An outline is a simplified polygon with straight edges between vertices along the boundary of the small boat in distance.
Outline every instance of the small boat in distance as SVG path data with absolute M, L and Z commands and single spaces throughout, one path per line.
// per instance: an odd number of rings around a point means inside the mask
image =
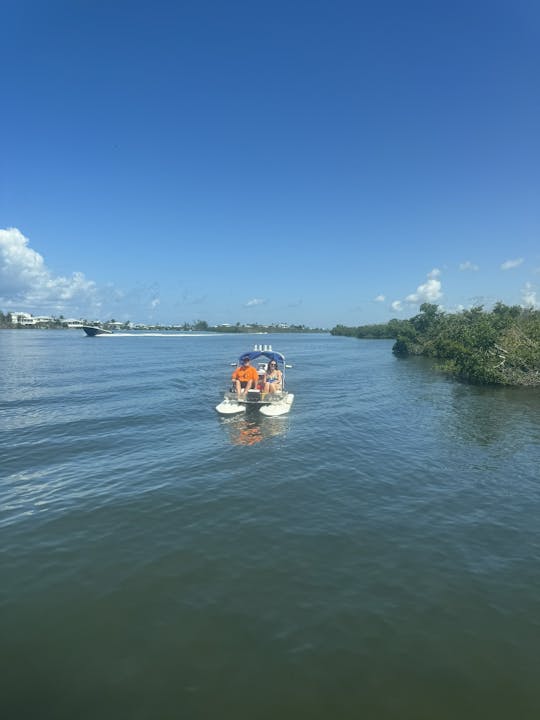
M 107 334 L 111 335 L 113 331 L 96 326 L 81 325 L 83 329 L 87 336 L 93 337 L 97 335 Z
M 282 415 L 289 412 L 294 399 L 294 395 L 285 390 L 285 368 L 292 367 L 285 364 L 285 357 L 280 353 L 273 351 L 271 345 L 255 345 L 253 351 L 245 352 L 238 359 L 235 367 L 241 367 L 243 358 L 248 357 L 251 363 L 258 358 L 264 358 L 258 364 L 257 370 L 260 380 L 264 379 L 267 363 L 274 360 L 282 374 L 282 387 L 280 391 L 269 393 L 264 393 L 264 386 L 261 381 L 257 386 L 240 395 L 237 394 L 233 385 L 225 392 L 223 400 L 216 407 L 216 411 L 222 415 L 230 415 L 245 412 L 249 410 L 257 410 L 263 415 L 272 417 Z

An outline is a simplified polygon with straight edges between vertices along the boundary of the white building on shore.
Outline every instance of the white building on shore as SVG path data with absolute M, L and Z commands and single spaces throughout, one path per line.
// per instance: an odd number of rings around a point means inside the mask
M 29 313 L 20 311 L 22 312 L 10 312 L 11 322 L 13 325 L 30 326 L 34 326 L 54 322 L 54 318 L 47 316 L 34 316 Z

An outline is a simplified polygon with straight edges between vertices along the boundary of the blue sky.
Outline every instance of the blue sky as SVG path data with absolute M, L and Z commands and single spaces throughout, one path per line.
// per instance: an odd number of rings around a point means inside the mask
M 0 309 L 78 317 L 171 323 L 205 319 L 210 322 L 290 322 L 322 327 L 362 324 L 415 315 L 421 302 L 433 301 L 450 311 L 480 303 L 502 302 L 540 307 L 540 6 L 535 0 L 430 2 L 426 0 L 242 2 L 138 2 L 83 0 L 4 0 L 2 7 L 3 46 L 0 223 Z

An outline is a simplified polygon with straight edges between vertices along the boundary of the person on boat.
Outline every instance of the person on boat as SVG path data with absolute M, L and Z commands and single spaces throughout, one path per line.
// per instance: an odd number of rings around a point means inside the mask
M 267 393 L 272 393 L 281 392 L 282 388 L 282 373 L 279 369 L 275 360 L 271 360 L 267 366 L 264 391 Z
M 241 360 L 241 366 L 236 369 L 232 374 L 233 387 L 235 388 L 237 394 L 239 395 L 243 392 L 247 393 L 252 388 L 256 388 L 258 381 L 258 371 L 251 365 L 249 356 L 244 356 Z

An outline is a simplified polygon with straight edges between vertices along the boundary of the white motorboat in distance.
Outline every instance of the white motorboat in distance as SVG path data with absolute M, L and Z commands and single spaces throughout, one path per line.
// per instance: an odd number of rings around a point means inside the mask
M 235 391 L 234 384 L 225 392 L 223 400 L 216 407 L 216 411 L 222 415 L 230 415 L 254 410 L 265 416 L 273 417 L 283 415 L 289 412 L 295 396 L 286 390 L 285 379 L 285 368 L 291 366 L 286 366 L 284 356 L 280 353 L 273 351 L 271 346 L 259 346 L 255 345 L 254 350 L 242 353 L 237 362 L 235 367 L 241 367 L 243 358 L 249 357 L 251 363 L 258 360 L 258 372 L 260 380 L 264 379 L 267 363 L 272 360 L 276 361 L 278 368 L 282 374 L 282 390 L 271 393 L 264 393 L 264 385 L 260 382 L 257 387 L 239 395 Z

